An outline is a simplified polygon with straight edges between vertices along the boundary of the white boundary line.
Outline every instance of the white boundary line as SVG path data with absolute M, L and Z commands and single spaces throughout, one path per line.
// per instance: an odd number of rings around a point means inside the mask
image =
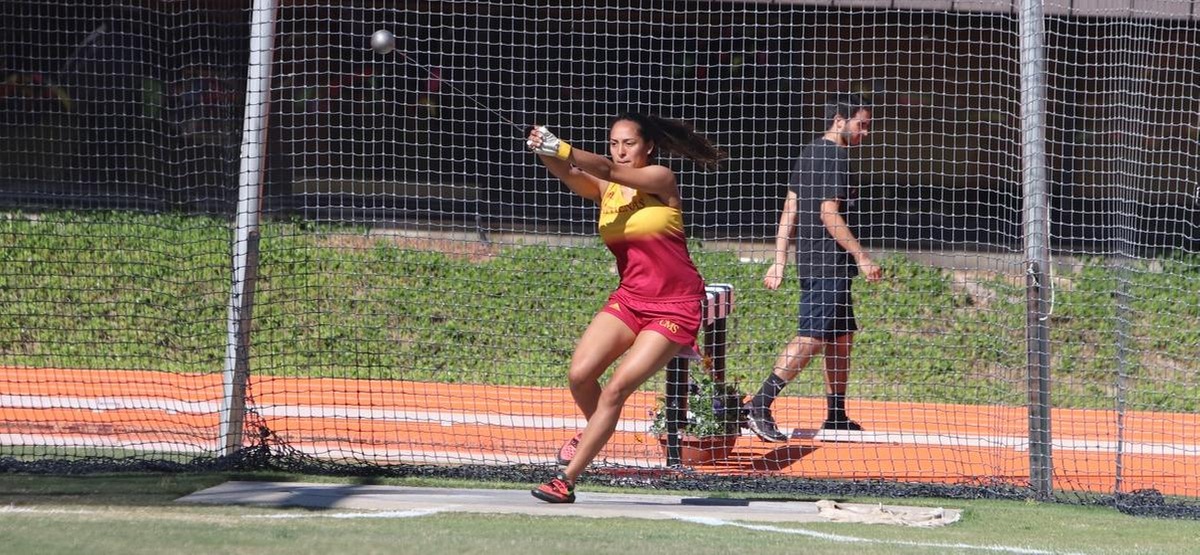
M 697 517 L 668 513 L 664 513 L 679 521 L 710 526 L 732 526 L 757 531 L 801 535 L 837 543 L 866 543 L 923 548 L 971 550 L 985 551 L 1023 555 L 1067 555 L 1066 553 L 1027 548 L 991 545 L 976 545 L 957 543 L 945 543 L 884 540 L 819 532 L 797 528 L 783 528 L 778 526 L 750 524 L 705 517 Z

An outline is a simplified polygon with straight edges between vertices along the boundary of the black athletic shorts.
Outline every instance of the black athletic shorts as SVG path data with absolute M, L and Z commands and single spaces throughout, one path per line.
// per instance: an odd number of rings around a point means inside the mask
M 843 335 L 856 332 L 858 328 L 854 312 L 851 291 L 852 278 L 813 278 L 800 280 L 802 290 L 799 307 L 798 336 L 811 337 L 829 341 Z

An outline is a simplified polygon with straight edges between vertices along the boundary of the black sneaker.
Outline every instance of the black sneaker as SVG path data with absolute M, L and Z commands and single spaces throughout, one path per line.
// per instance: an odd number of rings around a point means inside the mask
M 769 408 L 747 406 L 747 427 L 756 435 L 764 441 L 775 443 L 783 443 L 789 441 L 789 436 L 781 432 L 777 427 Z
M 854 421 L 847 418 L 843 419 L 835 420 L 825 420 L 822 424 L 821 429 L 824 430 L 851 431 L 862 431 L 863 429 L 861 425 Z

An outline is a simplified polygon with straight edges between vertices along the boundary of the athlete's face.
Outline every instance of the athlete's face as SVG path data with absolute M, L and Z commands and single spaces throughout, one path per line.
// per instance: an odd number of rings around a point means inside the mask
M 634 167 L 643 167 L 649 165 L 654 146 L 642 137 L 640 126 L 635 121 L 621 120 L 614 123 L 610 131 L 610 153 L 614 162 L 621 165 L 628 165 Z
M 853 117 L 848 120 L 839 120 L 843 123 L 840 131 L 842 135 L 843 141 L 846 146 L 856 146 L 862 143 L 869 133 L 872 119 L 871 112 L 865 109 L 860 109 Z

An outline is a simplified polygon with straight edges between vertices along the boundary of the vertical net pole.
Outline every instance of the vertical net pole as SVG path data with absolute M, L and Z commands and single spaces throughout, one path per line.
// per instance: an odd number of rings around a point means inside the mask
M 223 395 L 220 444 L 224 455 L 231 455 L 241 447 L 244 418 L 246 385 L 249 369 L 249 333 L 258 256 L 259 218 L 261 207 L 261 184 L 265 167 L 274 32 L 276 17 L 276 0 L 256 0 L 252 12 L 250 52 L 246 94 L 237 213 L 233 254 L 233 280 L 229 302 L 227 350 L 223 375 Z
M 1151 96 L 1155 88 L 1150 81 L 1152 63 L 1145 51 L 1135 45 L 1153 44 L 1155 37 L 1143 21 L 1131 20 L 1122 23 L 1114 34 L 1126 45 L 1112 56 L 1114 94 L 1112 104 L 1119 107 L 1116 127 L 1121 131 L 1120 140 L 1114 145 L 1111 158 L 1114 162 L 1115 187 L 1110 196 L 1109 222 L 1106 226 L 1110 231 L 1110 267 L 1115 280 L 1114 302 L 1115 313 L 1114 317 L 1116 381 L 1115 385 L 1116 437 L 1114 453 L 1114 495 L 1126 493 L 1125 475 L 1127 428 L 1131 416 L 1127 411 L 1130 381 L 1137 373 L 1139 362 L 1139 346 L 1135 328 L 1137 319 L 1136 304 L 1140 295 L 1136 290 L 1136 261 L 1143 255 L 1153 257 L 1151 253 L 1141 251 L 1140 217 L 1139 196 L 1153 189 L 1153 174 L 1148 171 L 1143 137 L 1151 136 L 1146 114 L 1156 108 Z
M 682 462 L 680 430 L 686 422 L 686 416 L 688 396 L 689 370 L 689 360 L 683 357 L 676 357 L 668 362 L 667 369 L 665 401 L 665 412 L 667 447 L 667 467 L 679 467 Z
M 1024 237 L 1026 261 L 1026 301 L 1027 376 L 1029 401 L 1030 485 L 1037 498 L 1046 499 L 1052 495 L 1052 472 L 1050 416 L 1050 367 L 1048 297 L 1051 286 L 1049 272 L 1049 230 L 1045 154 L 1046 67 L 1044 53 L 1044 18 L 1041 0 L 1021 0 L 1019 20 L 1020 35 L 1021 91 Z

